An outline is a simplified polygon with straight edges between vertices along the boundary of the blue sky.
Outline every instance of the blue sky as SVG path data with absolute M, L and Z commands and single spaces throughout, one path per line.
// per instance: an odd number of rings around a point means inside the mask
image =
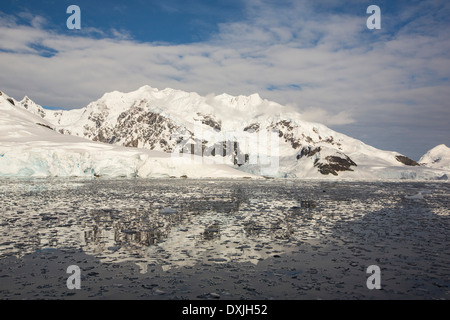
M 146 84 L 161 89 L 169 87 L 202 94 L 221 93 L 249 95 L 256 92 L 264 98 L 295 107 L 307 120 L 320 122 L 378 148 L 398 151 L 417 160 L 427 150 L 441 143 L 450 144 L 449 108 L 450 94 L 450 2 L 445 0 L 379 1 L 354 0 L 345 2 L 334 0 L 301 1 L 297 0 L 257 0 L 63 1 L 3 0 L 0 9 L 0 89 L 19 100 L 26 95 L 41 105 L 65 108 L 82 107 L 99 98 L 106 92 L 117 90 L 127 92 Z M 373 3 L 381 8 L 382 30 L 368 30 L 366 8 Z M 81 8 L 81 30 L 70 30 L 66 28 L 67 6 L 75 4 Z
M 13 0 L 4 0 L 2 6 L 2 13 L 19 16 L 21 23 L 30 24 L 30 19 L 26 16 L 20 17 L 21 12 L 26 12 L 32 15 L 44 17 L 46 21 L 46 27 L 57 32 L 70 34 L 66 26 L 66 21 L 69 16 L 65 11 L 68 6 L 74 4 L 79 6 L 82 10 L 82 20 L 84 28 L 92 28 L 90 36 L 95 37 L 113 36 L 112 30 L 124 33 L 135 40 L 145 42 L 165 42 L 176 44 L 196 42 L 205 40 L 218 31 L 217 24 L 224 22 L 236 21 L 243 18 L 242 10 L 244 2 L 235 0 L 214 0 L 210 1 L 192 0 L 188 1 L 174 0 L 147 1 L 143 0 L 135 1 L 88 1 L 84 0 L 74 1 L 48 0 L 44 1 L 28 0 L 21 1 Z

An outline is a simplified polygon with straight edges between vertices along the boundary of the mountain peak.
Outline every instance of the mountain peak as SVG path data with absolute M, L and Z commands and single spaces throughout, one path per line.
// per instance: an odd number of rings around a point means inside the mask
M 440 169 L 450 170 L 450 149 L 445 144 L 441 144 L 431 149 L 423 156 L 421 158 L 418 162 L 429 167 Z
M 444 144 L 441 144 L 429 150 L 426 154 L 430 154 L 445 153 L 450 153 L 450 148 L 448 147 Z
M 448 148 L 445 144 L 441 144 L 437 146 L 430 150 L 449 150 L 450 148 Z
M 139 91 L 160 91 L 156 88 L 154 88 L 149 85 L 143 85 L 145 86 L 141 86 L 138 90 Z

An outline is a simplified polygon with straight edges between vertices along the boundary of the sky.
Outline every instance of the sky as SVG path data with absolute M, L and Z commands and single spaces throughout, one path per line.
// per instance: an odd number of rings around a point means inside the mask
M 450 146 L 450 1 L 444 0 L 369 0 L 340 1 L 336 0 L 133 0 L 125 1 L 45 0 L 3 0 L 0 9 L 0 90 L 19 100 L 26 95 L 40 105 L 65 109 L 80 108 L 114 90 L 131 92 L 146 84 L 159 89 L 170 88 L 196 92 L 202 95 L 227 93 L 233 95 L 250 95 L 256 92 L 263 98 L 296 108 L 305 120 L 322 123 L 337 131 L 358 139 L 377 148 L 399 152 L 417 160 L 428 150 L 439 144 Z M 366 12 L 369 5 L 377 5 L 381 11 L 381 29 L 367 29 L 366 21 L 371 15 Z M 73 13 L 66 13 L 70 4 L 80 7 L 80 29 L 69 29 L 66 23 Z

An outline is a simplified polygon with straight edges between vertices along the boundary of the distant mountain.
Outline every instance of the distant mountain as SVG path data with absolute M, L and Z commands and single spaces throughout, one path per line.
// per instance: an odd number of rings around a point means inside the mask
M 26 97 L 20 101 L 12 100 L 15 105 L 30 112 L 46 121 L 49 126 L 61 134 L 78 136 L 94 141 L 120 146 L 158 151 L 170 153 L 172 158 L 183 157 L 188 158 L 193 154 L 200 157 L 202 163 L 223 163 L 250 174 L 278 177 L 305 178 L 400 179 L 413 179 L 417 178 L 432 179 L 444 175 L 441 171 L 425 167 L 397 152 L 380 150 L 331 129 L 321 124 L 304 121 L 299 113 L 277 103 L 263 99 L 257 94 L 246 96 L 233 96 L 226 94 L 201 96 L 196 93 L 170 89 L 158 90 L 147 85 L 133 92 L 125 93 L 115 91 L 104 95 L 98 100 L 81 109 L 67 110 L 46 110 Z
M 209 177 L 248 177 L 249 175 L 225 165 L 215 164 L 209 165 L 200 163 L 194 159 L 172 158 L 169 154 L 159 151 L 121 147 L 93 141 L 80 137 L 58 133 L 53 124 L 44 119 L 45 114 L 40 112 L 41 108 L 28 99 L 24 99 L 21 105 L 4 93 L 0 91 L 0 177 L 66 177 L 70 176 L 87 177 L 190 177 L 198 178 Z M 24 109 L 32 109 L 37 115 L 30 113 Z
M 419 161 L 419 163 L 431 168 L 446 170 L 450 171 L 450 149 L 445 144 L 441 144 L 428 151 L 425 155 L 423 155 Z

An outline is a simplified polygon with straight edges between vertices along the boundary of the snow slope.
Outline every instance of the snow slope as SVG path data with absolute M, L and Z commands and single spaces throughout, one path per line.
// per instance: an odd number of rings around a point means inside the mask
M 92 141 L 79 137 L 61 134 L 53 130 L 53 125 L 38 115 L 34 115 L 20 107 L 15 105 L 15 101 L 0 91 L 0 176 L 23 177 L 75 176 L 88 177 L 99 176 L 116 177 L 120 176 L 127 177 L 179 177 L 185 175 L 189 177 L 244 177 L 249 175 L 225 165 L 206 165 L 195 159 L 181 158 L 172 158 L 169 154 L 158 151 L 122 147 Z

